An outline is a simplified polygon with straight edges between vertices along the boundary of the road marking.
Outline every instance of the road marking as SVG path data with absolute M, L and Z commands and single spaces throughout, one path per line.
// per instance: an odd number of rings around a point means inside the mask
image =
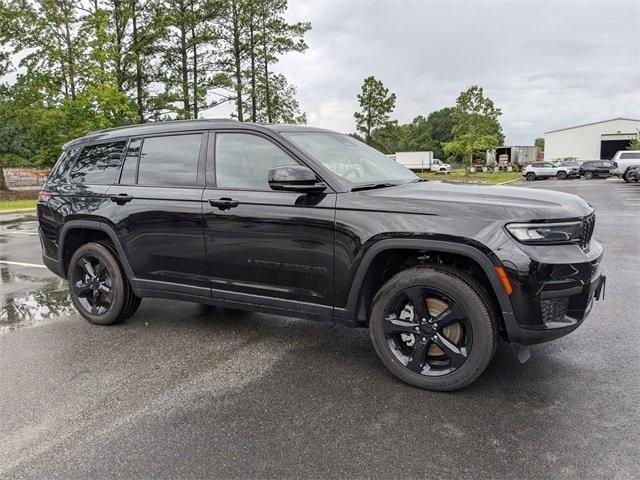
M 36 268 L 47 268 L 45 265 L 39 264 L 26 263 L 22 262 L 18 262 L 6 261 L 0 260 L 0 264 L 12 265 L 19 266 L 31 267 Z
M 16 231 L 12 231 L 8 230 L 10 231 L 0 232 L 0 234 L 16 234 L 27 235 L 36 236 L 39 234 L 36 232 L 30 232 Z

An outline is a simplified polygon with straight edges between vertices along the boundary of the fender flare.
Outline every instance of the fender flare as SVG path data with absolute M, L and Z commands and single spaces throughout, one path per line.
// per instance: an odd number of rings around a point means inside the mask
M 491 284 L 494 293 L 499 303 L 499 307 L 503 313 L 513 315 L 513 309 L 510 301 L 495 270 L 496 266 L 487 255 L 477 248 L 471 245 L 448 241 L 424 239 L 385 239 L 374 243 L 365 253 L 352 281 L 347 302 L 346 310 L 356 314 L 364 280 L 371 264 L 376 256 L 383 251 L 392 249 L 425 250 L 438 252 L 459 254 L 468 257 L 476 262 L 484 272 Z
M 64 260 L 64 246 L 68 237 L 69 231 L 76 229 L 86 229 L 104 232 L 111 240 L 117 252 L 120 261 L 125 271 L 127 278 L 133 285 L 135 278 L 133 271 L 130 265 L 119 240 L 113 228 L 103 222 L 95 220 L 71 220 L 62 225 L 59 235 L 58 262 L 60 266 L 60 270 L 66 275 Z

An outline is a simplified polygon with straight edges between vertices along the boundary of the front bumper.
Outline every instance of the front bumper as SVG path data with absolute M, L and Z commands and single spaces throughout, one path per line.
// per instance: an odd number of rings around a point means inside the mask
M 510 240 L 497 251 L 513 287 L 513 292 L 509 298 L 513 312 L 503 312 L 506 335 L 511 342 L 526 345 L 546 342 L 566 335 L 579 327 L 590 313 L 594 301 L 604 298 L 606 278 L 601 272 L 602 246 L 592 238 L 589 251 L 585 252 L 577 245 L 553 246 L 526 246 Z

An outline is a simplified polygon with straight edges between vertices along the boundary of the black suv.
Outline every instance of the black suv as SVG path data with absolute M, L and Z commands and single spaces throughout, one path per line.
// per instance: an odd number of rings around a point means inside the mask
M 491 360 L 499 335 L 520 346 L 548 341 L 570 333 L 582 323 L 605 284 L 600 268 L 603 246 L 592 238 L 595 209 L 575 195 L 524 188 L 473 186 L 423 181 L 408 169 L 353 138 L 326 130 L 301 126 L 244 124 L 229 120 L 200 120 L 151 124 L 100 131 L 67 143 L 42 192 L 37 206 L 44 262 L 53 272 L 68 279 L 73 303 L 86 320 L 105 326 L 133 316 L 143 297 L 159 297 L 312 319 L 368 328 L 376 351 L 390 372 L 411 385 L 434 390 L 454 390 L 469 384 L 481 375 Z
M 613 168 L 613 162 L 606 160 L 593 160 L 583 162 L 580 166 L 579 175 L 584 177 L 585 179 L 589 180 L 595 177 L 602 177 L 606 178 L 610 176 Z

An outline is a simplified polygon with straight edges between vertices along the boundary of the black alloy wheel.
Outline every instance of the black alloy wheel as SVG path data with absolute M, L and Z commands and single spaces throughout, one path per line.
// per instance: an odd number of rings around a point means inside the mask
M 123 320 L 134 314 L 140 304 L 140 298 L 136 296 L 118 260 L 115 250 L 111 244 L 92 242 L 81 246 L 74 254 L 69 263 L 68 276 L 71 299 L 79 313 L 90 322 L 101 325 L 109 325 Z
M 74 279 L 78 279 L 72 285 L 73 291 L 83 309 L 92 315 L 103 315 L 110 309 L 113 303 L 113 281 L 105 262 L 98 257 L 92 254 L 84 254 L 77 262 L 74 267 Z
M 462 307 L 449 296 L 433 288 L 416 286 L 403 291 L 390 302 L 385 310 L 384 321 L 384 329 L 387 342 L 392 352 L 400 362 L 413 372 L 428 376 L 439 376 L 451 373 L 461 367 L 467 359 L 472 347 L 473 337 L 468 317 Z
M 463 272 L 444 266 L 419 267 L 403 271 L 390 279 L 379 291 L 373 301 L 370 322 L 370 335 L 377 353 L 385 365 L 396 377 L 416 387 L 440 391 L 456 390 L 470 384 L 481 375 L 492 358 L 497 343 L 497 330 L 494 323 L 495 313 L 488 295 L 475 279 Z

